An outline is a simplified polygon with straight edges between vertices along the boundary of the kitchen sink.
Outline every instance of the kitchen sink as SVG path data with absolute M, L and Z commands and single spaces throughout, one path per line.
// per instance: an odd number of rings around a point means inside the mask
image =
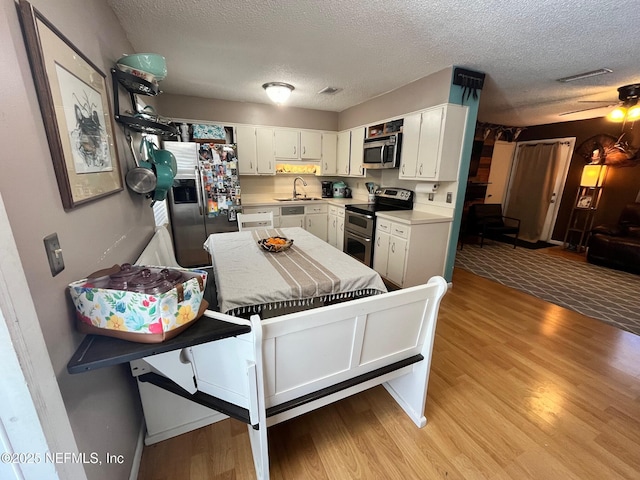
M 316 197 L 300 197 L 296 198 L 275 198 L 274 200 L 278 201 L 287 202 L 309 201 L 314 200 L 322 200 L 322 198 Z

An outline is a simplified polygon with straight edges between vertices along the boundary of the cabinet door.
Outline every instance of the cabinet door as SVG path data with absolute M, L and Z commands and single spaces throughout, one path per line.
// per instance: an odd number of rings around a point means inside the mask
M 299 132 L 294 130 L 275 130 L 274 144 L 275 144 L 275 158 L 292 159 L 300 159 L 299 144 Z
M 436 177 L 438 163 L 440 155 L 440 151 L 441 133 L 444 107 L 437 107 L 423 112 L 420 132 L 419 153 L 417 171 L 417 177 L 423 179 L 435 179 Z
M 337 237 L 337 248 L 342 251 L 344 251 L 344 231 L 345 233 L 344 226 L 344 208 L 342 211 L 342 215 L 338 214 L 337 229 L 336 233 Z
M 300 136 L 300 157 L 303 159 L 310 159 L 317 160 L 321 158 L 322 154 L 322 134 L 318 132 L 301 131 Z
M 338 221 L 338 217 L 334 214 L 330 214 L 328 217 L 327 241 L 331 245 L 337 248 L 337 241 Z
M 273 140 L 273 129 L 268 128 L 256 127 L 257 149 L 257 174 L 275 174 L 275 164 Z
M 350 154 L 349 163 L 350 165 L 349 170 L 349 176 L 364 177 L 366 172 L 362 165 L 363 165 L 364 148 L 365 128 L 361 127 L 362 128 L 351 129 L 351 135 Z
M 351 135 L 351 131 L 347 131 L 338 133 L 337 144 L 337 175 L 349 175 L 349 161 L 350 155 Z
M 377 271 L 381 275 L 386 277 L 388 265 L 389 255 L 390 235 L 384 232 L 376 231 L 376 238 L 374 246 L 373 265 L 373 269 Z
M 387 271 L 387 278 L 398 285 L 403 286 L 404 275 L 407 240 L 396 236 L 391 236 L 390 239 L 389 253 Z
M 328 218 L 328 214 L 312 214 L 305 216 L 305 229 L 319 238 L 324 241 L 327 241 Z
M 236 137 L 238 160 L 238 171 L 240 175 L 255 175 L 257 172 L 257 147 L 256 128 L 249 126 L 238 126 L 235 133 Z
M 420 129 L 422 118 L 422 114 L 418 113 L 404 118 L 401 159 L 401 164 L 399 174 L 399 178 L 415 178 L 416 174 L 419 155 Z
M 335 175 L 337 172 L 337 139 L 338 137 L 336 133 L 322 133 L 322 145 L 321 175 Z
M 304 221 L 305 215 L 280 215 L 280 227 L 286 228 L 287 227 L 299 227 L 304 228 Z

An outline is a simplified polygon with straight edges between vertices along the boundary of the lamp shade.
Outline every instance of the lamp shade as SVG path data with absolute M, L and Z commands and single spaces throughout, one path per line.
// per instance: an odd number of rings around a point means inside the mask
M 279 105 L 285 103 L 288 99 L 291 93 L 295 88 L 291 85 L 286 83 L 278 82 L 271 82 L 263 84 L 263 87 L 271 100 L 275 103 Z
M 586 165 L 583 169 L 580 186 L 585 187 L 599 187 L 603 185 L 607 167 L 604 165 L 595 164 L 597 165 Z

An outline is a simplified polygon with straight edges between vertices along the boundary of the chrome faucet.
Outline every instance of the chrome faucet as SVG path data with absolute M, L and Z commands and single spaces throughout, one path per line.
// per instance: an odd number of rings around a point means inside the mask
M 296 186 L 296 182 L 297 180 L 301 180 L 303 184 L 303 186 L 307 186 L 307 182 L 301 177 L 299 176 L 295 178 L 293 184 L 293 199 L 296 199 L 299 194 L 297 193 Z

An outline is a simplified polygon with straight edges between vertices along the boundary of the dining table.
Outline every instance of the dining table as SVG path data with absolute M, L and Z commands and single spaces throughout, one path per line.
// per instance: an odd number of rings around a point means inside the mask
M 386 286 L 377 272 L 300 227 L 268 229 L 263 228 L 245 231 L 210 234 L 203 246 L 211 256 L 220 312 L 235 316 L 277 310 L 288 307 L 300 309 L 309 308 L 327 302 L 345 300 L 388 292 Z M 290 248 L 278 252 L 268 251 L 261 246 L 259 242 L 273 236 L 285 237 L 293 242 Z

